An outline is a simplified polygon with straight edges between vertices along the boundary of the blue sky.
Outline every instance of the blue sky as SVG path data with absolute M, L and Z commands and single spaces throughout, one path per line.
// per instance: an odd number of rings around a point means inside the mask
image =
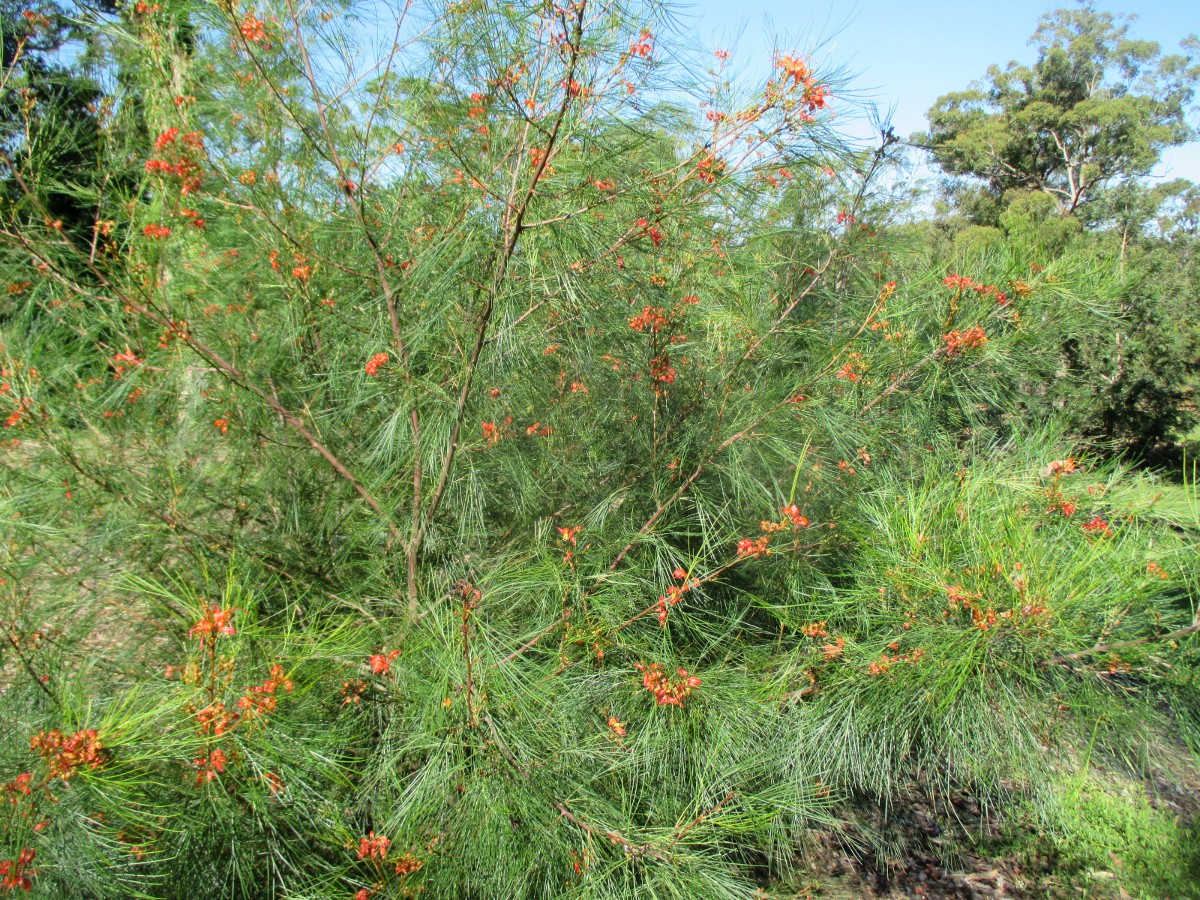
M 924 113 L 940 94 L 963 88 L 983 76 L 990 63 L 1033 62 L 1034 49 L 1026 44 L 1042 13 L 1069 2 L 1011 0 L 1001 3 L 978 0 L 925 0 L 919 3 L 878 0 L 794 0 L 790 3 L 767 0 L 696 0 L 678 5 L 680 29 L 712 47 L 723 47 L 737 54 L 732 61 L 748 67 L 756 57 L 769 61 L 772 48 L 799 50 L 844 67 L 854 75 L 851 85 L 855 93 L 872 98 L 884 112 L 894 108 L 893 122 L 897 133 L 905 136 L 925 126 Z M 1100 10 L 1137 15 L 1130 36 L 1159 42 L 1166 53 L 1176 51 L 1180 40 L 1191 32 L 1200 32 L 1200 6 L 1195 1 L 1163 0 L 1144 2 L 1096 3 Z M 1166 177 L 1184 177 L 1200 183 L 1200 142 L 1168 151 L 1156 174 Z M 866 137 L 868 128 L 863 122 L 846 126 L 852 132 Z

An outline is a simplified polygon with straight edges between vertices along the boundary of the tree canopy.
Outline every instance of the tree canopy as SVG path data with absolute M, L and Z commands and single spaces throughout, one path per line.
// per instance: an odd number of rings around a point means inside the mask
M 1149 173 L 1165 148 L 1185 143 L 1196 134 L 1189 107 L 1200 72 L 1197 57 L 1200 45 L 1194 35 L 1184 40 L 1178 53 L 1164 54 L 1158 43 L 1132 38 L 1129 33 L 1134 19 L 1097 10 L 1089 3 L 1076 8 L 1060 9 L 1043 16 L 1030 42 L 1038 50 L 1034 64 L 991 65 L 982 83 L 940 97 L 929 112 L 929 132 L 913 136 L 915 141 L 931 150 L 937 163 L 950 175 L 968 179 L 964 187 L 979 185 L 995 200 L 1012 190 L 1039 191 L 1053 197 L 1059 214 L 1069 214 L 1098 197 L 1109 185 Z

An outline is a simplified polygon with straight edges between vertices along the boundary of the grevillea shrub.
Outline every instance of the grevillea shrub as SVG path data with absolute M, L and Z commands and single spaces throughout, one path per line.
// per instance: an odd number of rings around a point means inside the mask
M 103 68 L 112 91 L 92 111 L 102 179 L 40 165 L 37 140 L 14 131 L 4 142 L 2 377 L 1 757 L 4 888 L 56 897 L 746 897 L 788 880 L 820 835 L 850 835 L 847 798 L 885 802 L 915 782 L 1025 800 L 1087 765 L 1153 766 L 1157 747 L 1195 736 L 1195 533 L 1157 517 L 1121 470 L 1078 458 L 1047 429 L 1024 434 L 1009 418 L 1052 351 L 1039 335 L 1088 318 L 1119 293 L 1120 270 L 1062 261 L 1037 272 L 994 258 L 967 272 L 906 266 L 876 184 L 894 147 L 855 151 L 831 128 L 838 95 L 818 60 L 781 49 L 737 70 L 729 52 L 693 57 L 666 47 L 667 11 L 641 5 L 467 3 L 408 6 L 386 23 L 380 10 L 327 5 L 133 4 L 94 28 L 89 64 Z M 79 191 L 96 217 L 81 233 L 51 216 L 48 197 Z

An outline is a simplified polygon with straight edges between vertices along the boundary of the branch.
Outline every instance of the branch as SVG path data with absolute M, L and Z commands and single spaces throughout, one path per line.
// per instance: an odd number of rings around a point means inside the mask
M 1200 631 L 1200 613 L 1192 624 L 1183 628 L 1164 634 L 1150 636 L 1134 640 L 1109 644 L 1099 644 L 1093 647 L 1072 653 L 1057 656 L 1039 663 L 1039 667 L 1048 667 L 1054 665 L 1060 665 L 1092 655 L 1154 643 L 1176 639 Z

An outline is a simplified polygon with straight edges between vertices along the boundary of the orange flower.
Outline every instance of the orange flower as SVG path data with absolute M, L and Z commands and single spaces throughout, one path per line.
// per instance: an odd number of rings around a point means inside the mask
M 952 358 L 964 350 L 982 347 L 987 343 L 987 337 L 982 327 L 975 325 L 963 332 L 954 330 L 944 335 L 943 340 L 945 345 L 947 358 Z
M 179 128 L 172 127 L 161 133 L 156 139 L 155 143 L 156 151 L 160 152 L 173 143 L 179 134 Z
M 189 638 L 201 637 L 202 643 L 213 637 L 220 635 L 232 636 L 237 632 L 231 623 L 232 617 L 236 610 L 232 608 L 222 609 L 215 604 L 205 609 L 203 618 L 189 632 Z
M 400 650 L 397 649 L 389 652 L 382 652 L 374 654 L 369 658 L 369 663 L 372 673 L 376 675 L 384 675 L 390 673 L 390 661 L 400 654 Z
M 809 68 L 803 61 L 787 56 L 785 57 L 777 58 L 776 64 L 779 69 L 781 69 L 785 78 L 792 78 L 796 84 L 802 83 L 810 78 L 811 73 Z
M 388 354 L 380 352 L 373 355 L 366 365 L 365 370 L 368 375 L 373 377 L 378 375 L 378 371 L 380 367 L 386 364 L 389 360 Z
M 368 836 L 361 839 L 358 850 L 358 859 L 384 859 L 390 847 L 391 841 L 385 836 L 376 836 L 372 830 Z
M 243 20 L 239 27 L 239 32 L 246 41 L 252 43 L 257 43 L 263 41 L 266 36 L 266 22 L 258 19 L 251 14 L 247 14 Z
M 39 732 L 30 742 L 30 748 L 47 758 L 50 778 L 61 778 L 64 782 L 70 779 L 77 769 L 85 767 L 92 769 L 98 768 L 106 762 L 108 755 L 95 729 L 83 730 L 66 737 L 57 729 Z
M 684 701 L 695 688 L 702 685 L 702 681 L 698 677 L 690 675 L 682 668 L 677 669 L 678 680 L 673 680 L 666 675 L 661 664 L 653 663 L 647 666 L 639 662 L 634 667 L 643 674 L 643 686 L 654 695 L 659 706 L 668 705 L 682 706 Z

